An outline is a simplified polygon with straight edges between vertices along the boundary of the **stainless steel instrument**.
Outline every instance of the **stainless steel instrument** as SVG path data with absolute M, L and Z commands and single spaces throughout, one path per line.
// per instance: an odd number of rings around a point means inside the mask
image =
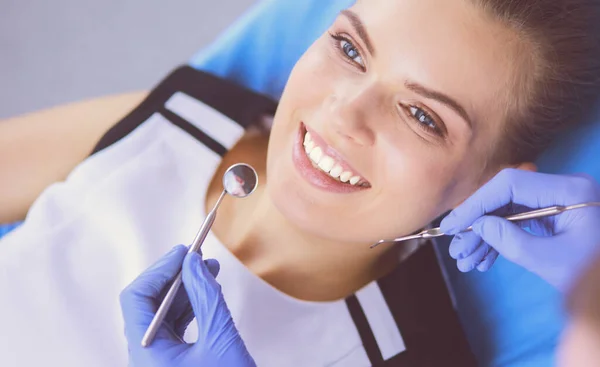
M 237 198 L 243 198 L 248 196 L 253 193 L 258 185 L 258 176 L 254 168 L 246 164 L 236 164 L 227 169 L 223 177 L 223 185 L 224 189 L 212 210 L 208 214 L 193 241 L 189 249 L 189 253 L 198 251 L 205 240 L 216 218 L 217 210 L 225 196 L 227 194 Z M 179 272 L 157 311 L 142 340 L 141 345 L 145 347 L 149 346 L 153 341 L 160 326 L 166 316 L 169 309 L 173 302 L 178 291 L 182 284 L 182 274 Z
M 566 211 L 588 207 L 600 207 L 600 202 L 589 202 L 580 204 L 565 206 L 554 206 L 525 212 L 504 217 L 506 220 L 513 221 L 519 221 L 539 218 L 557 215 Z M 442 232 L 440 228 L 436 228 L 428 229 L 416 234 L 397 238 L 394 239 L 382 240 L 372 245 L 371 248 L 375 248 L 381 244 L 388 243 L 394 243 L 417 239 L 426 239 L 438 237 L 446 235 L 446 234 Z M 467 232 L 472 230 L 472 227 L 469 227 L 462 232 Z

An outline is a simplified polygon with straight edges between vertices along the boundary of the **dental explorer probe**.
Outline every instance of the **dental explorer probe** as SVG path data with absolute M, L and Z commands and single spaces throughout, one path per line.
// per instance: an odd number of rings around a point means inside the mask
M 557 215 L 566 211 L 588 207 L 600 207 L 600 202 L 589 202 L 580 204 L 565 206 L 554 206 L 530 211 L 512 215 L 503 218 L 509 221 L 519 221 L 539 218 Z M 397 238 L 395 239 L 382 240 L 372 245 L 371 248 L 374 248 L 384 243 L 394 243 L 417 239 L 425 239 L 434 238 L 446 235 L 446 234 L 442 232 L 440 228 L 436 228 L 428 229 L 416 234 Z M 467 232 L 472 231 L 472 227 L 470 227 L 461 232 Z

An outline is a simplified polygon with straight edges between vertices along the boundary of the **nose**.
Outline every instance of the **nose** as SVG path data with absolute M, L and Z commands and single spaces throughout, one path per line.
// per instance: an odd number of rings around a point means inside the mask
M 342 89 L 338 90 L 327 98 L 327 110 L 330 115 L 329 122 L 333 131 L 342 137 L 360 146 L 371 146 L 375 143 L 376 137 L 375 125 L 377 120 L 378 105 L 382 104 L 380 102 L 376 85 L 369 85 L 359 86 L 353 85 L 352 87 L 346 86 Z

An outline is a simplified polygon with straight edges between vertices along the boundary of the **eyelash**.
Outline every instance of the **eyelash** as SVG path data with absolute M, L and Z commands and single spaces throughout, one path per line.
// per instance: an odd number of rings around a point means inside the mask
M 366 67 L 364 66 L 364 60 L 359 49 L 354 44 L 350 38 L 340 33 L 329 33 L 334 42 L 334 46 L 340 53 L 345 60 L 363 71 L 366 71 Z M 410 104 L 408 107 L 402 107 L 407 110 L 407 114 L 416 122 L 418 126 L 426 132 L 434 134 L 440 137 L 444 137 L 445 133 L 440 126 L 444 126 L 438 122 L 438 121 L 422 108 Z M 341 42 L 346 42 L 356 52 L 357 56 L 351 57 L 344 48 Z M 363 61 L 362 64 L 354 60 L 358 57 Z M 430 124 L 424 123 L 421 119 L 429 120 Z M 430 123 L 435 126 L 431 128 Z
M 420 128 L 424 130 L 429 133 L 432 133 L 438 136 L 443 138 L 445 135 L 445 130 L 440 126 L 444 126 L 438 120 L 429 113 L 422 108 L 414 105 L 410 105 L 407 107 L 405 107 L 410 118 L 414 120 Z M 423 120 L 428 121 L 429 123 L 422 121 Z M 433 128 L 430 124 L 434 124 Z
M 329 33 L 333 40 L 335 48 L 339 51 L 344 59 L 349 62 L 363 71 L 366 71 L 366 68 L 364 64 L 364 60 L 360 51 L 358 47 L 356 47 L 352 40 L 348 37 L 339 33 Z M 356 52 L 357 56 L 353 57 L 349 56 L 341 42 L 345 42 Z M 362 60 L 362 65 L 354 59 L 358 57 Z

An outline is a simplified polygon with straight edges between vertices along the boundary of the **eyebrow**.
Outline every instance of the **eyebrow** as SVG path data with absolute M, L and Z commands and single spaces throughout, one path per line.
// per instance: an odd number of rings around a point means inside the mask
M 375 56 L 375 50 L 369 36 L 363 23 L 357 14 L 350 10 L 342 10 L 341 14 L 346 16 L 350 21 L 351 23 L 373 57 Z
M 404 83 L 406 87 L 414 92 L 419 94 L 424 97 L 429 99 L 433 99 L 449 107 L 462 117 L 467 124 L 470 129 L 472 129 L 473 125 L 471 120 L 465 109 L 457 102 L 450 97 L 440 92 L 434 91 L 426 88 L 418 83 L 408 81 Z

